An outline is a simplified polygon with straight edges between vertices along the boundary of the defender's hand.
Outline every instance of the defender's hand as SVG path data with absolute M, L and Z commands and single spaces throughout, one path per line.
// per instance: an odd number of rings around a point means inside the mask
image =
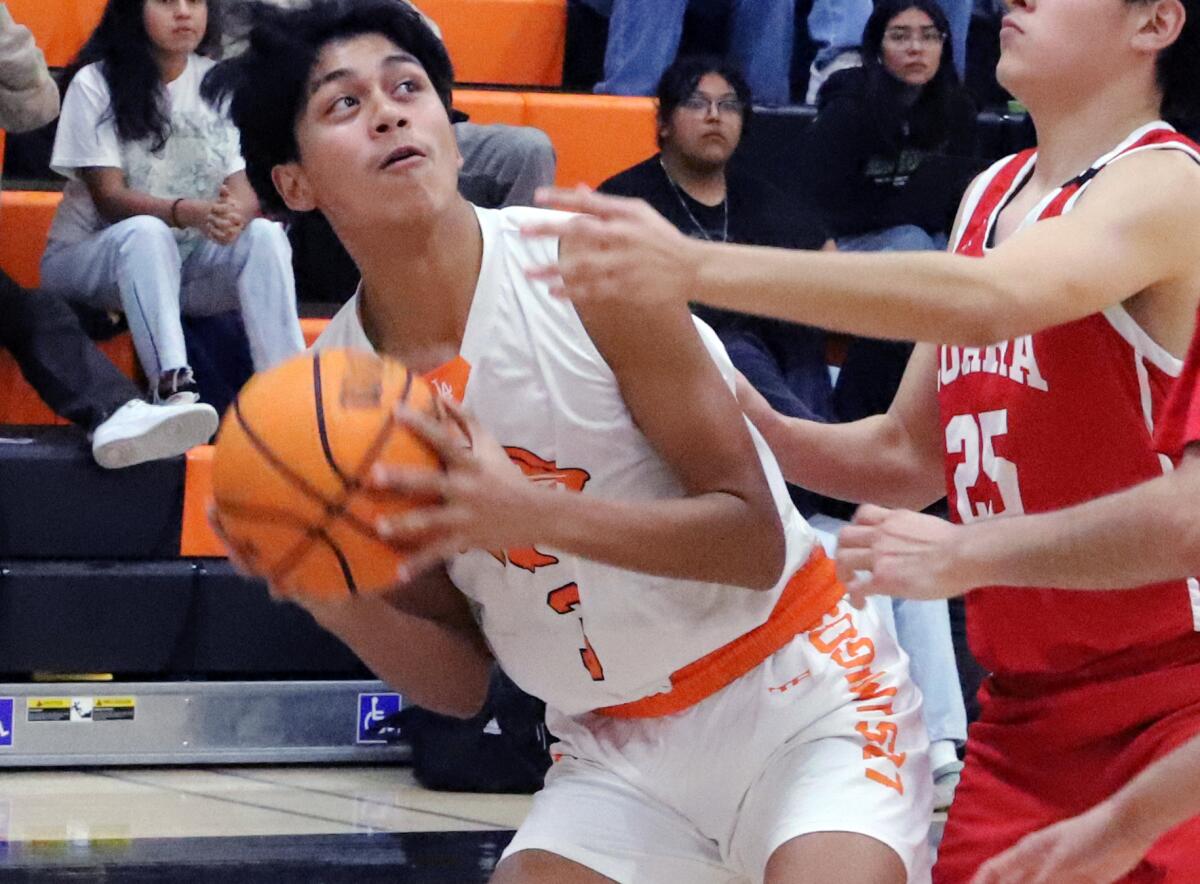
M 547 188 L 537 192 L 539 205 L 578 213 L 573 217 L 551 220 L 527 226 L 521 231 L 527 237 L 559 237 L 560 251 L 557 263 L 528 269 L 529 278 L 548 283 L 552 293 L 581 305 L 598 302 L 633 302 L 662 301 L 685 304 L 694 294 L 697 262 L 693 255 L 702 244 L 685 236 L 643 200 L 597 194 L 585 188 L 571 190 Z
M 952 554 L 959 527 L 933 516 L 864 504 L 856 513 L 853 522 L 840 532 L 837 559 L 838 576 L 848 588 L 851 602 L 861 609 L 868 595 L 884 595 L 912 599 L 944 599 L 961 595 L 973 586 L 961 575 L 956 573 Z

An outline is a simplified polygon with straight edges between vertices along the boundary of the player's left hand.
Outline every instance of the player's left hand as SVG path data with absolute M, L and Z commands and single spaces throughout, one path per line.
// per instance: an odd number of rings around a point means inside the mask
M 1011 848 L 984 864 L 975 875 L 972 884 L 1108 884 L 1121 878 L 1137 865 L 1151 845 L 1142 843 L 1128 833 L 1127 828 L 1119 825 L 1107 804 L 1101 804 L 1086 813 L 1051 826 L 1027 836 Z
M 584 188 L 545 188 L 538 191 L 538 205 L 576 213 L 574 217 L 554 218 L 522 227 L 523 236 L 560 238 L 560 255 L 556 264 L 527 269 L 527 277 L 548 283 L 552 293 L 580 305 L 607 304 L 651 306 L 664 303 L 675 306 L 687 303 L 695 291 L 694 280 L 697 264 L 693 254 L 703 244 L 684 235 L 643 200 L 599 194 Z
M 951 598 L 962 594 L 972 587 L 954 569 L 952 552 L 960 528 L 936 517 L 902 510 L 892 510 L 872 505 L 863 505 L 856 513 L 852 523 L 839 533 L 836 573 L 847 587 L 851 603 L 861 608 L 870 594 L 921 600 Z
M 536 522 L 545 499 L 508 456 L 500 444 L 457 404 L 444 399 L 440 401 L 441 417 L 424 414 L 401 404 L 396 407 L 396 417 L 405 427 L 431 447 L 442 461 L 443 469 L 436 470 L 379 464 L 373 471 L 372 482 L 376 489 L 408 499 L 420 498 L 436 502 L 380 519 L 376 527 L 381 535 L 401 548 L 412 550 L 397 579 L 403 585 L 453 555 L 469 549 L 500 549 L 531 544 L 536 538 Z

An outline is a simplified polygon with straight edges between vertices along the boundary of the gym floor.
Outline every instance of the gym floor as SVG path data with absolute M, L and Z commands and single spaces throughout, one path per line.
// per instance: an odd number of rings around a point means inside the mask
M 486 882 L 530 804 L 529 796 L 430 792 L 416 784 L 408 767 L 396 765 L 346 766 L 136 768 L 0 771 L 0 882 L 171 882 L 175 884 L 234 884 L 312 882 L 324 884 L 399 882 L 406 884 L 469 884 Z M 931 829 L 931 841 L 939 838 L 945 814 L 937 814 Z
M 291 767 L 243 767 L 135 768 L 0 772 L 0 881 L 211 882 L 438 882 L 485 882 L 527 810 L 530 797 L 428 792 L 415 783 L 407 766 Z

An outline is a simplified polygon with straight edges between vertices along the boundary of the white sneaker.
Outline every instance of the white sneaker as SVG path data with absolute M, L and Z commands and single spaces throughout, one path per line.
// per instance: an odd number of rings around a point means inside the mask
M 210 405 L 197 403 L 163 404 L 152 405 L 139 398 L 126 403 L 96 428 L 92 435 L 92 449 L 95 460 L 102 467 L 110 469 L 123 468 L 148 461 L 177 456 L 198 445 L 206 443 L 217 430 L 219 420 L 216 411 Z
M 855 49 L 848 49 L 843 51 L 820 68 L 814 62 L 810 69 L 808 85 L 806 95 L 806 103 L 810 105 L 816 105 L 821 87 L 830 76 L 839 71 L 862 66 L 862 60 L 861 53 Z
M 964 766 L 962 762 L 956 761 L 938 768 L 933 774 L 933 806 L 935 811 L 945 811 L 951 806 L 958 785 L 961 780 L 961 772 Z
M 964 765 L 958 758 L 957 745 L 953 739 L 941 739 L 932 741 L 929 754 L 932 772 L 934 799 L 934 811 L 946 810 L 952 802 Z

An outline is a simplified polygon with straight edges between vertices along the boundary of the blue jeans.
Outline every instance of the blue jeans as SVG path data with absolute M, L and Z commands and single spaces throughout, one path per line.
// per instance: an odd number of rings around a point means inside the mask
M 948 18 L 950 29 L 950 41 L 955 67 L 961 80 L 965 78 L 968 34 L 974 6 L 973 0 L 937 0 Z
M 807 22 L 810 38 L 819 48 L 813 65 L 820 69 L 844 51 L 861 45 L 863 31 L 873 8 L 872 0 L 814 0 Z M 949 21 L 952 49 L 955 66 L 961 80 L 965 72 L 967 40 L 974 0 L 938 0 Z
M 894 227 L 851 236 L 839 237 L 836 242 L 840 251 L 862 252 L 885 251 L 911 251 L 944 250 L 947 244 L 945 235 L 939 234 L 933 236 L 917 225 L 901 225 Z
M 603 79 L 596 87 L 597 92 L 622 95 L 650 95 L 655 93 L 661 75 L 676 58 L 682 34 L 685 13 L 691 10 L 702 15 L 730 13 L 729 55 L 743 70 L 756 104 L 779 105 L 788 103 L 790 96 L 790 68 L 794 34 L 794 0 L 653 0 L 581 0 L 584 4 L 610 19 Z
M 844 51 L 857 47 L 861 44 L 864 28 L 873 8 L 873 0 L 814 0 L 807 21 L 807 25 L 810 38 L 819 48 L 813 64 L 818 69 L 827 64 Z

